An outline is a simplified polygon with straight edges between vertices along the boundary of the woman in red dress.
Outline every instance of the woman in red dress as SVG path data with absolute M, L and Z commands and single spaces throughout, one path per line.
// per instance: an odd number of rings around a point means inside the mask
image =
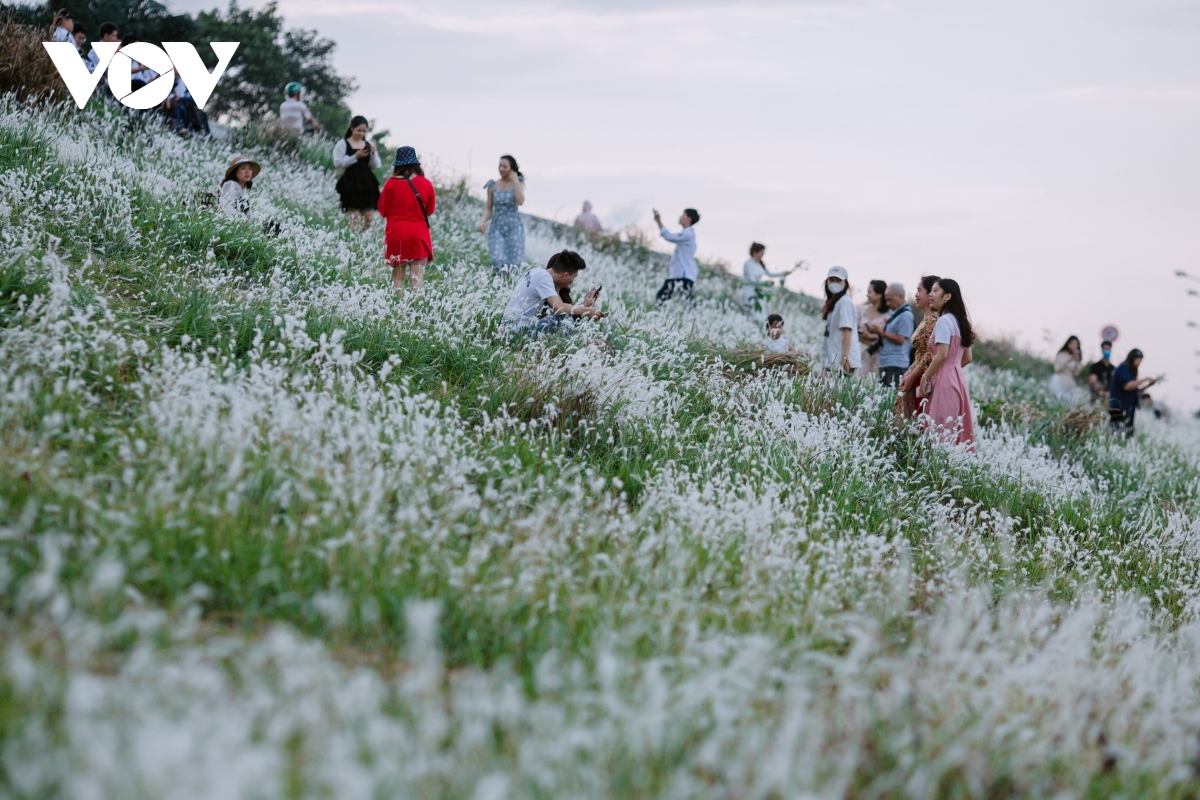
M 396 151 L 393 175 L 384 184 L 378 204 L 379 214 L 386 219 L 385 246 L 385 260 L 392 268 L 393 287 L 399 292 L 403 292 L 406 268 L 411 270 L 411 289 L 419 296 L 422 292 L 425 266 L 434 258 L 428 219 L 436 211 L 436 195 L 432 183 L 425 178 L 414 148 L 405 145 Z

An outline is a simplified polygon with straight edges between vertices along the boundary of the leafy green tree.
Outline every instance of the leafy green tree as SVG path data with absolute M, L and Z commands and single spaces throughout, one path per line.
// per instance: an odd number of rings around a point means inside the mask
M 336 44 L 313 30 L 296 28 L 285 30 L 276 3 L 272 2 L 257 10 L 240 7 L 232 0 L 227 10 L 202 12 L 196 18 L 196 36 L 199 41 L 240 41 L 240 46 L 208 107 L 210 115 L 227 114 L 235 122 L 251 122 L 275 115 L 284 97 L 284 88 L 290 81 L 300 81 L 306 88 L 306 99 L 321 124 L 336 136 L 348 121 L 350 114 L 344 99 L 357 88 L 354 79 L 338 75 L 330 61 Z M 216 62 L 210 51 L 204 54 L 210 67 Z
M 13 18 L 26 24 L 49 29 L 58 10 L 65 7 L 77 22 L 83 23 L 90 39 L 99 39 L 99 26 L 106 21 L 117 25 L 121 34 L 135 33 L 141 40 L 151 42 L 195 40 L 195 22 L 188 14 L 171 14 L 165 5 L 154 0 L 51 0 L 41 4 L 2 5 L 3 11 L 11 11 Z

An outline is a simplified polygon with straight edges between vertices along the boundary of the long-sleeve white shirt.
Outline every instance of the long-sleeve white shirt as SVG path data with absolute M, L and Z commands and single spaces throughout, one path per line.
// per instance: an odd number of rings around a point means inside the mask
M 334 165 L 336 169 L 344 169 L 349 167 L 358 161 L 356 156 L 349 153 L 346 139 L 341 139 L 334 145 L 332 157 Z M 377 148 L 371 155 L 369 159 L 371 169 L 377 169 L 381 167 L 381 160 Z
M 661 237 L 676 245 L 669 264 L 668 279 L 686 279 L 695 282 L 698 277 L 698 267 L 695 259 L 696 245 L 694 229 L 690 227 L 684 228 L 678 233 L 672 233 L 664 225 L 660 230 Z
M 752 258 L 746 261 L 743 267 L 743 279 L 745 283 L 752 286 L 761 283 L 764 277 L 777 278 L 783 278 L 787 276 L 787 272 L 773 272 L 766 268 L 765 265 Z
M 227 180 L 221 184 L 218 196 L 218 209 L 225 214 L 236 218 L 249 217 L 250 205 L 248 192 L 235 180 Z

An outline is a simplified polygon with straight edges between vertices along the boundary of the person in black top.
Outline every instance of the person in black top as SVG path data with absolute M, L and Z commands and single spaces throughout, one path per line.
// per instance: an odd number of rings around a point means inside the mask
M 1158 382 L 1159 378 L 1138 378 L 1138 370 L 1143 357 L 1143 352 L 1135 348 L 1130 351 L 1125 361 L 1115 368 L 1110 388 L 1109 410 L 1113 432 L 1123 433 L 1127 438 L 1131 438 L 1134 431 L 1134 417 L 1139 404 L 1141 391 Z
M 1097 402 L 1104 403 L 1108 397 L 1115 368 L 1111 361 L 1112 343 L 1104 340 L 1101 347 L 1102 358 L 1089 367 L 1087 380 L 1092 393 Z

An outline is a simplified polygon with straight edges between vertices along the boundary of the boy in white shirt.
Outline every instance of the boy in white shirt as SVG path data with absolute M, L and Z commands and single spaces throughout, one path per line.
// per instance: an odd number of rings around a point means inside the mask
M 663 225 L 661 216 L 657 210 L 653 210 L 654 219 L 659 228 L 662 237 L 676 245 L 670 261 L 667 279 L 656 295 L 656 303 L 662 303 L 678 294 L 691 300 L 693 286 L 698 276 L 698 267 L 695 259 L 696 247 L 695 233 L 692 227 L 701 219 L 699 214 L 694 208 L 686 208 L 679 219 L 682 230 L 678 233 L 671 232 Z
M 72 16 L 66 9 L 62 9 L 56 15 L 52 35 L 52 42 L 71 42 L 74 29 L 74 22 Z
M 105 22 L 100 27 L 100 41 L 105 42 L 120 42 L 119 30 L 115 24 L 110 22 Z M 89 72 L 94 72 L 99 64 L 99 56 L 93 47 L 91 48 L 86 55 L 85 59 Z M 106 81 L 103 76 L 100 81 Z
M 594 319 L 606 316 L 593 306 L 599 294 L 599 288 L 591 288 L 580 305 L 572 305 L 569 290 L 581 270 L 587 266 L 577 252 L 565 250 L 550 257 L 546 268 L 531 270 L 519 278 L 504 313 L 503 322 L 515 331 L 533 336 L 571 330 L 574 318 L 583 317 Z

